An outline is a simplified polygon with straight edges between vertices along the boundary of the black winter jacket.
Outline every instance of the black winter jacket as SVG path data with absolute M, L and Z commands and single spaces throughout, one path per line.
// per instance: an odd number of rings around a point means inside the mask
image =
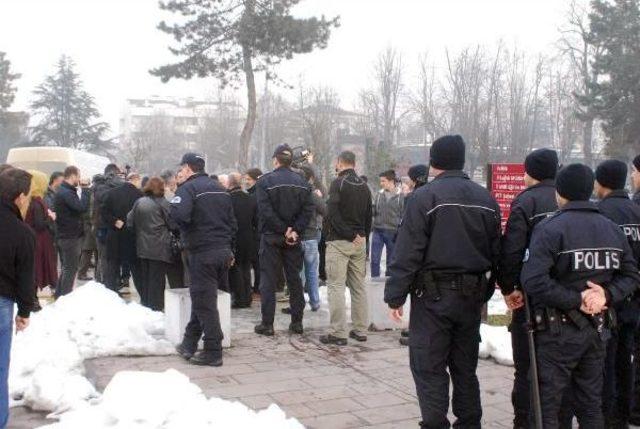
M 54 204 L 56 216 L 56 239 L 75 239 L 83 236 L 83 215 L 89 208 L 89 194 L 87 190 L 83 189 L 80 198 L 78 197 L 77 188 L 72 186 L 64 181 L 59 188 L 55 195 Z
M 233 207 L 233 211 L 237 222 L 237 231 L 235 240 L 236 246 L 235 258 L 241 262 L 248 261 L 252 259 L 257 251 L 255 238 L 258 227 L 257 202 L 255 196 L 243 191 L 240 187 L 229 190 Z
M 311 197 L 311 187 L 300 175 L 288 168 L 280 167 L 271 172 L 265 174 L 260 177 L 256 185 L 256 192 L 258 207 L 260 232 L 264 234 L 284 235 L 290 226 L 301 238 L 314 212 L 314 207 Z
M 135 234 L 133 230 L 126 228 L 127 215 L 133 207 L 135 202 L 144 195 L 143 193 L 131 183 L 125 182 L 119 186 L 108 191 L 102 200 L 100 213 L 107 231 L 106 238 L 106 250 L 107 258 L 112 259 L 118 259 L 126 261 L 134 261 L 137 257 Z M 120 220 L 126 224 L 120 229 L 117 229 L 115 225 L 117 220 Z
M 557 206 L 555 185 L 553 180 L 547 180 L 523 190 L 511 203 L 511 210 L 502 239 L 501 253 L 498 283 L 504 296 L 510 294 L 519 286 L 523 260 L 528 247 L 533 229 L 539 222 L 552 215 L 557 211 Z
M 170 215 L 180 228 L 181 236 L 186 249 L 190 252 L 195 253 L 224 248 L 233 250 L 237 225 L 230 196 L 226 190 L 217 182 L 213 181 L 206 173 L 198 173 L 186 180 L 177 190 L 175 195 L 170 204 Z
M 442 275 L 453 274 L 464 274 L 481 275 L 491 271 L 495 275 L 500 255 L 500 247 L 501 223 L 499 206 L 486 189 L 470 180 L 468 176 L 461 171 L 445 171 L 426 185 L 416 190 L 408 202 L 403 220 L 400 225 L 395 245 L 394 256 L 390 266 L 390 274 L 385 286 L 385 300 L 393 309 L 403 305 L 418 272 L 427 271 Z
M 335 180 L 330 184 L 329 196 L 327 207 L 327 215 L 324 220 L 324 233 L 326 242 L 340 240 L 353 241 L 357 235 L 368 238 L 371 230 L 372 216 L 372 199 L 371 192 L 368 186 L 356 173 L 354 169 L 348 169 L 341 172 Z
M 625 236 L 616 224 L 602 215 L 594 204 L 580 201 L 567 203 L 558 213 L 543 221 L 534 229 L 528 254 L 522 269 L 521 281 L 525 291 L 530 296 L 534 308 L 545 307 L 564 311 L 580 309 L 582 300 L 581 294 L 587 287 L 587 280 L 602 285 L 607 291 L 609 305 L 617 305 L 636 290 L 640 281 L 637 265 Z
M 35 248 L 35 238 L 34 234 L 27 224 L 23 222 L 18 208 L 11 202 L 0 200 L 0 207 L 0 255 L 0 295 L 16 302 L 18 307 L 18 315 L 22 317 L 29 317 L 34 303 L 35 272 L 34 268 Z

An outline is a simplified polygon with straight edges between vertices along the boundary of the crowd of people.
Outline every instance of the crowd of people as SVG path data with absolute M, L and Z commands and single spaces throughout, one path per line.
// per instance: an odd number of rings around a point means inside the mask
M 46 176 L 40 172 L 0 165 L 0 388 L 0 428 L 6 424 L 6 383 L 15 302 L 18 308 L 15 329 L 26 329 L 31 311 L 39 311 L 38 293 L 48 288 L 57 299 L 73 291 L 76 280 L 95 280 L 123 296 L 134 286 L 142 305 L 162 312 L 165 288 L 190 288 L 191 318 L 176 351 L 193 365 L 222 366 L 222 332 L 217 305 L 218 289 L 231 293 L 233 308 L 246 308 L 260 300 L 261 320 L 254 333 L 273 337 L 278 295 L 287 297 L 290 334 L 303 335 L 305 308 L 315 313 L 321 307 L 320 286 L 326 284 L 330 324 L 318 341 L 337 346 L 366 341 L 369 322 L 366 276 L 369 259 L 371 277 L 386 276 L 385 299 L 393 319 L 402 321 L 404 301 L 411 295 L 411 321 L 399 342 L 409 346 L 410 365 L 417 389 L 423 428 L 448 428 L 449 385 L 452 381 L 455 427 L 480 428 L 482 414 L 477 369 L 481 310 L 498 286 L 512 312 L 511 331 L 515 368 L 513 394 L 514 428 L 526 428 L 541 418 L 544 428 L 569 427 L 575 414 L 582 428 L 620 428 L 640 420 L 640 377 L 635 358 L 640 348 L 639 327 L 640 192 L 631 199 L 626 191 L 627 164 L 616 160 L 603 161 L 594 172 L 582 163 L 559 167 L 556 151 L 538 148 L 524 159 L 526 189 L 514 200 L 505 229 L 501 229 L 500 208 L 488 190 L 473 182 L 464 172 L 466 146 L 461 136 L 445 136 L 432 143 L 429 165 L 414 165 L 403 180 L 392 169 L 379 173 L 379 191 L 373 192 L 366 177 L 358 175 L 356 154 L 347 150 L 335 157 L 335 177 L 326 189 L 311 158 L 299 163 L 289 145 L 279 145 L 272 154 L 273 170 L 264 173 L 258 169 L 209 176 L 203 155 L 185 153 L 177 170 L 150 177 L 110 163 L 102 174 L 87 180 L 76 166 Z M 632 185 L 640 191 L 640 156 L 632 162 Z M 350 290 L 351 326 L 347 319 L 346 288 Z M 531 356 L 536 356 L 537 380 L 532 379 Z M 539 398 L 529 394 L 532 382 L 539 386 Z M 530 350 L 529 333 L 535 330 L 535 350 Z M 381 273 L 382 250 L 386 253 L 386 265 Z

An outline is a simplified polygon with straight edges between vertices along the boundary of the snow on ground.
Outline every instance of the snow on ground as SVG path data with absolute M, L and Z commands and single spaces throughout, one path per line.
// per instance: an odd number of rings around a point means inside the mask
M 172 369 L 162 373 L 122 371 L 116 374 L 105 390 L 102 399 L 97 404 L 87 405 L 62 415 L 59 422 L 40 428 L 44 429 L 81 429 L 91 428 L 138 429 L 172 429 L 195 428 L 238 429 L 251 428 L 274 429 L 303 429 L 302 425 L 294 419 L 287 419 L 283 411 L 274 404 L 266 410 L 255 412 L 238 402 L 232 402 L 216 398 L 207 399 L 199 388 L 184 375 Z
M 502 365 L 513 366 L 513 361 L 511 339 L 510 334 L 506 326 L 491 326 L 486 324 L 482 324 L 480 329 L 481 339 L 479 357 L 485 359 L 493 358 L 498 364 Z
M 30 328 L 14 337 L 9 378 L 10 396 L 13 400 L 12 405 L 25 405 L 35 410 L 49 411 L 60 421 L 45 427 L 59 429 L 93 429 L 210 428 L 230 428 L 237 429 L 257 427 L 268 429 L 297 429 L 303 426 L 294 419 L 287 419 L 283 411 L 275 405 L 263 411 L 256 413 L 240 403 L 205 397 L 199 387 L 189 381 L 186 376 L 173 369 L 160 373 L 125 371 L 117 373 L 101 396 L 84 375 L 84 359 L 109 356 L 165 355 L 174 353 L 174 347 L 164 338 L 164 318 L 162 313 L 152 311 L 136 303 L 126 303 L 115 293 L 94 282 L 83 285 L 32 316 Z
M 32 314 L 30 328 L 14 336 L 9 377 L 10 397 L 15 401 L 13 405 L 25 405 L 33 409 L 58 413 L 74 407 L 99 395 L 93 386 L 84 376 L 83 360 L 97 357 L 119 355 L 161 355 L 175 353 L 172 345 L 166 340 L 156 338 L 162 336 L 164 330 L 162 313 L 153 312 L 135 303 L 126 303 L 115 293 L 94 281 L 76 289 L 72 293 L 43 308 L 41 312 Z

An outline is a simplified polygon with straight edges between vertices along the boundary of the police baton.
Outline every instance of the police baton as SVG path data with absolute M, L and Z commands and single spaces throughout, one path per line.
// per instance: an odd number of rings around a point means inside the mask
M 542 415 L 540 395 L 538 369 L 534 337 L 535 327 L 532 320 L 527 294 L 523 292 L 526 316 L 526 325 L 529 349 L 530 367 L 530 374 L 531 378 L 530 387 L 530 393 L 532 401 L 534 420 L 536 429 L 543 429 L 542 419 Z

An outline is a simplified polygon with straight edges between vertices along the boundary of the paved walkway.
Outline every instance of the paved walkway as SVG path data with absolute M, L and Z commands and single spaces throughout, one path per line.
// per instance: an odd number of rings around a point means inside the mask
M 203 389 L 206 395 L 240 401 L 256 411 L 276 402 L 289 416 L 298 418 L 306 427 L 321 429 L 360 428 L 417 428 L 420 418 L 413 382 L 408 365 L 408 348 L 398 345 L 399 332 L 389 331 L 370 333 L 367 343 L 350 342 L 348 347 L 325 346 L 317 341 L 323 327 L 328 326 L 329 314 L 326 307 L 315 313 L 305 311 L 305 336 L 292 336 L 287 333 L 288 317 L 279 313 L 286 303 L 278 303 L 276 322 L 277 335 L 272 338 L 258 337 L 252 333 L 254 324 L 260 319 L 259 307 L 232 311 L 232 348 L 224 351 L 224 366 L 220 368 L 196 367 L 175 356 L 133 358 L 129 357 L 112 357 L 85 361 L 88 376 L 101 392 L 117 371 L 126 370 L 162 371 L 172 368 L 182 372 Z M 480 381 L 484 414 L 483 428 L 510 428 L 512 419 L 510 396 L 513 369 L 481 360 L 478 371 Z M 30 429 L 49 423 L 42 414 L 32 412 L 24 408 L 13 408 L 8 429 Z
M 238 400 L 254 409 L 261 409 L 272 403 L 280 405 L 288 415 L 298 418 L 306 427 L 334 429 L 363 427 L 372 428 L 417 428 L 419 413 L 413 383 L 408 366 L 408 351 L 397 343 L 398 334 L 394 332 L 372 333 L 367 343 L 350 345 L 344 348 L 327 347 L 318 343 L 316 332 L 299 337 L 281 333 L 272 339 L 259 338 L 250 334 L 239 334 L 230 350 L 225 352 L 225 365 L 220 368 L 195 367 L 174 356 L 133 358 L 113 357 L 86 361 L 87 373 L 101 391 L 116 372 L 123 370 L 162 371 L 172 367 L 187 375 L 202 388 L 206 395 Z M 496 428 L 509 428 L 511 420 L 509 395 L 512 369 L 481 360 L 479 367 L 484 411 L 483 427 Z M 19 408 L 12 411 L 10 428 L 28 429 L 46 423 L 41 415 Z

